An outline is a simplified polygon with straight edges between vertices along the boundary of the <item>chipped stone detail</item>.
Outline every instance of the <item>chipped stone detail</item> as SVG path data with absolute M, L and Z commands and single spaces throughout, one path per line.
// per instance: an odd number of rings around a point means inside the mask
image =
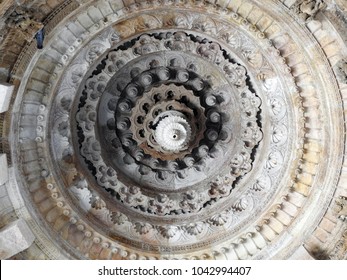
M 337 73 L 337 77 L 340 82 L 344 84 L 347 84 L 347 60 L 343 59 L 338 62 L 335 67 Z
M 326 8 L 326 4 L 325 4 L 324 0 L 297 0 L 291 8 L 298 16 L 301 19 L 306 22 L 308 22 L 314 19 L 317 13 Z
M 17 30 L 18 30 L 19 35 L 20 33 L 26 41 L 31 42 L 34 38 L 36 34 L 39 30 L 43 28 L 44 25 L 36 19 L 34 17 L 34 10 L 29 9 L 19 6 L 9 15 L 9 16 L 6 21 L 6 23 L 9 28 L 13 28 Z

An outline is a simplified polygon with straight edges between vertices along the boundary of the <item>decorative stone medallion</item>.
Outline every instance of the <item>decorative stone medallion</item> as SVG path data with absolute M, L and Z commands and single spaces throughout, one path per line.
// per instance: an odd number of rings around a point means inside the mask
M 142 1 L 128 7 L 115 8 L 111 1 L 101 0 L 90 4 L 89 11 L 100 10 L 100 20 L 81 33 L 66 48 L 55 46 L 51 40 L 44 51 L 38 55 L 27 83 L 22 89 L 23 95 L 18 123 L 17 159 L 26 194 L 37 205 L 36 216 L 41 217 L 49 231 L 57 236 L 57 246 L 63 246 L 70 255 L 79 258 L 109 259 L 192 258 L 204 259 L 221 258 L 242 259 L 271 257 L 279 252 L 275 244 L 286 245 L 289 237 L 283 233 L 289 228 L 294 230 L 303 223 L 305 204 L 311 197 L 317 207 L 320 194 L 316 181 L 326 182 L 327 193 L 332 193 L 336 170 L 327 170 L 328 163 L 337 163 L 340 159 L 331 153 L 332 138 L 326 123 L 338 123 L 342 119 L 326 114 L 340 101 L 332 92 L 330 101 L 326 99 L 324 83 L 336 84 L 314 76 L 310 59 L 295 28 L 291 29 L 288 12 L 280 9 L 280 15 L 267 14 L 266 9 L 251 1 L 248 8 L 259 16 L 258 23 L 232 8 L 217 6 L 201 1 Z M 35 79 L 41 61 L 49 60 L 51 74 L 46 82 Z M 77 22 L 72 15 L 64 27 L 65 34 L 77 32 Z M 328 76 L 329 71 L 323 56 L 321 74 Z M 265 15 L 271 23 L 266 29 L 262 20 Z M 265 1 L 276 11 L 274 1 Z M 307 35 L 305 42 L 310 44 L 313 39 Z M 26 116 L 29 106 L 34 114 Z M 319 210 L 312 221 L 323 214 Z M 29 154 L 35 157 L 34 161 L 28 161 Z M 314 55 L 320 51 L 312 49 Z

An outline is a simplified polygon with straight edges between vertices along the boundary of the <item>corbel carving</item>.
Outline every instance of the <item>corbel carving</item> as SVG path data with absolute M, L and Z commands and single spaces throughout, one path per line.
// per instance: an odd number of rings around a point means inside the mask
M 306 22 L 308 22 L 314 19 L 317 13 L 327 7 L 324 1 L 325 0 L 298 0 L 291 8 L 299 17 L 300 18 Z
M 34 15 L 33 11 L 23 7 L 17 7 L 9 16 L 6 21 L 7 26 L 11 28 L 16 29 L 23 37 L 26 41 L 31 42 L 34 38 L 37 33 L 37 32 L 43 28 L 43 24 L 36 19 Z

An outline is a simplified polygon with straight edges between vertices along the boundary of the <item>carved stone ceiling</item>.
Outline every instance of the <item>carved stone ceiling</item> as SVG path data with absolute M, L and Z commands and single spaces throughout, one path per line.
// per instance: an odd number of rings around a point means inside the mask
M 43 50 L 36 50 L 36 42 L 29 40 L 11 71 L 11 82 L 16 84 L 9 135 L 12 163 L 19 195 L 25 204 L 16 213 L 27 220 L 36 237 L 36 245 L 50 258 L 111 259 L 288 259 L 302 246 L 314 257 L 346 258 L 346 211 L 347 191 L 344 158 L 345 149 L 344 102 L 347 91 L 346 43 L 340 35 L 343 20 L 331 22 L 328 12 L 332 1 L 259 1 L 187 1 L 183 0 L 131 1 L 92 1 L 67 1 L 45 22 L 46 34 Z

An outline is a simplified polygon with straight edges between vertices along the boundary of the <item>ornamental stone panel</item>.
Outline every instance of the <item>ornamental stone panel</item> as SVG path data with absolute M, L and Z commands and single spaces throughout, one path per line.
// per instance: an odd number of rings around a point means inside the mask
M 345 103 L 347 99 L 346 43 L 343 38 L 347 28 L 342 17 L 332 18 L 333 13 L 343 13 L 341 7 L 328 0 L 264 0 L 206 1 L 175 0 L 123 1 L 65 1 L 55 5 L 40 0 L 9 13 L 14 33 L 26 38 L 19 56 L 12 55 L 10 61 L 14 61 L 8 81 L 16 86 L 4 130 L 4 137 L 9 139 L 15 183 L 20 197 L 26 204 L 16 215 L 26 220 L 36 239 L 36 244 L 47 258 L 102 259 L 346 259 L 346 200 L 347 194 L 345 152 L 346 148 Z M 27 16 L 24 22 L 35 21 L 34 28 L 21 28 L 20 11 L 29 11 L 33 15 L 41 8 L 49 16 L 42 22 L 39 17 Z M 44 48 L 38 51 L 33 36 L 42 23 L 45 30 Z M 22 256 L 39 255 L 30 247 Z

